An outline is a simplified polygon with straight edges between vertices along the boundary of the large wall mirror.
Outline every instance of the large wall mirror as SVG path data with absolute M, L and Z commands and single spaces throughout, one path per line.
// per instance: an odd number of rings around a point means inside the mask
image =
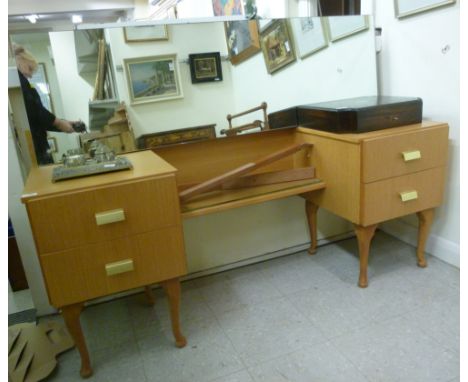
M 229 127 L 227 115 L 234 115 L 266 103 L 267 113 L 302 104 L 377 94 L 377 82 L 373 21 L 371 16 L 341 16 L 326 18 L 296 18 L 272 20 L 190 23 L 136 27 L 112 27 L 101 29 L 49 32 L 19 33 L 10 35 L 12 43 L 26 47 L 43 67 L 55 116 L 72 121 L 83 121 L 88 129 L 85 133 L 66 133 L 49 132 L 53 162 L 58 163 L 66 151 L 80 147 L 86 149 L 93 140 L 102 139 L 119 153 L 161 144 L 174 144 L 199 139 L 221 139 L 226 136 L 221 132 Z M 264 119 L 262 108 L 232 122 L 237 126 Z M 259 132 L 259 128 L 246 130 L 243 134 Z

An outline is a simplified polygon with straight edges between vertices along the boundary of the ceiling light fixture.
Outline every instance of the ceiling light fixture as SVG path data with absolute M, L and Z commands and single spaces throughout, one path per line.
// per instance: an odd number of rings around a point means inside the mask
M 83 19 L 82 21 L 82 16 L 80 15 L 72 15 L 72 23 L 77 24 L 82 23 Z
M 32 14 L 24 17 L 31 23 L 35 24 L 37 20 L 39 17 L 39 16 L 35 14 Z

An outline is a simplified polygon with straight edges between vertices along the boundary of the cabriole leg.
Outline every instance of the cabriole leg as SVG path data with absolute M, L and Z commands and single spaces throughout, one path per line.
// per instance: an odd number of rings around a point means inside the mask
M 168 298 L 171 320 L 173 334 L 176 340 L 176 346 L 180 348 L 185 347 L 187 343 L 186 338 L 182 334 L 180 330 L 179 316 L 180 300 L 181 290 L 180 283 L 178 278 L 174 279 L 168 280 L 161 282 L 162 287 L 163 287 Z
M 355 232 L 358 240 L 359 253 L 360 263 L 360 268 L 359 281 L 358 283 L 359 287 L 364 288 L 368 286 L 368 279 L 367 275 L 368 261 L 370 245 L 371 241 L 377 227 L 377 224 L 365 227 L 357 225 L 354 225 Z
M 61 308 L 61 313 L 63 317 L 68 330 L 73 339 L 81 357 L 81 368 L 80 373 L 81 377 L 86 378 L 90 377 L 93 373 L 91 366 L 89 355 L 84 336 L 82 330 L 80 322 L 80 315 L 84 305 L 83 303 L 79 303 L 70 305 Z
M 311 242 L 310 249 L 309 247 L 308 252 L 311 256 L 316 253 L 317 241 L 317 217 L 318 205 L 316 205 L 312 202 L 306 199 L 306 214 L 308 223 Z
M 433 220 L 434 216 L 434 209 L 430 209 L 418 212 L 417 214 L 419 221 L 418 243 L 417 250 L 417 263 L 419 267 L 426 267 L 427 263 L 425 257 L 425 247 L 426 243 Z

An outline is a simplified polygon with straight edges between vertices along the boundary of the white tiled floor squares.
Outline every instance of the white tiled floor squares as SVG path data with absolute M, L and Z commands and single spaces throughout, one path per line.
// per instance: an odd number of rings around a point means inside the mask
M 166 298 L 160 290 L 156 290 L 157 300 L 155 306 L 147 306 L 143 294 L 88 307 L 81 316 L 95 374 L 90 381 L 175 382 L 371 382 L 454 382 L 459 380 L 459 286 L 459 270 L 428 255 L 428 269 L 416 267 L 415 249 L 379 231 L 372 244 L 369 266 L 369 288 L 357 288 L 359 263 L 355 238 L 318 248 L 317 255 L 310 256 L 305 252 L 182 283 L 181 326 L 189 344 L 182 350 L 174 346 Z M 59 365 L 49 381 L 80 381 L 78 351 L 72 350 L 58 357 Z

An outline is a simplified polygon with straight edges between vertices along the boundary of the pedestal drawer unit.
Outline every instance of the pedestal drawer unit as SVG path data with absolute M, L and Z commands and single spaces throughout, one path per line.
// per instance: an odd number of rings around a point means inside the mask
M 432 221 L 435 208 L 442 203 L 445 180 L 445 172 L 448 148 L 448 125 L 444 123 L 424 121 L 417 124 L 391 128 L 358 134 L 338 134 L 302 128 L 298 128 L 297 140 L 301 142 L 309 142 L 313 144 L 312 161 L 316 167 L 316 176 L 328 184 L 323 193 L 314 195 L 311 200 L 316 206 L 324 208 L 352 222 L 358 239 L 360 255 L 360 272 L 359 285 L 363 287 L 367 286 L 367 264 L 370 243 L 378 223 L 413 213 L 417 213 L 419 220 L 419 233 L 417 253 L 417 264 L 425 268 L 424 248 Z
M 86 376 L 92 373 L 86 346 L 79 322 L 79 314 L 85 301 L 134 288 L 145 287 L 149 297 L 151 293 L 150 284 L 161 283 L 168 292 L 177 346 L 183 346 L 185 342 L 178 325 L 178 311 L 180 288 L 178 278 L 187 273 L 179 202 L 175 177 L 176 169 L 150 151 L 126 154 L 134 169 L 53 183 L 51 182 L 52 166 L 36 168 L 30 172 L 22 200 L 26 205 L 49 298 L 51 304 L 61 310 L 70 332 L 74 338 L 82 357 L 82 375 Z

